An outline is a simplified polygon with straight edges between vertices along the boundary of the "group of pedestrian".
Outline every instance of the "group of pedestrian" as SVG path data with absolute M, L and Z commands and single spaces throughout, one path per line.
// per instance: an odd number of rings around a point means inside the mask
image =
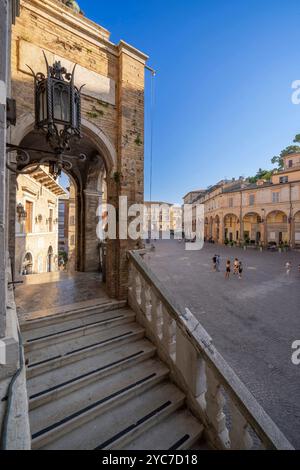
M 233 274 L 238 276 L 239 279 L 242 279 L 243 267 L 242 261 L 241 261 L 237 258 L 236 257 L 233 263 Z M 220 255 L 214 255 L 212 259 L 213 267 L 213 271 L 218 272 L 220 272 L 220 268 L 221 260 Z M 225 279 L 229 279 L 230 278 L 231 270 L 231 260 L 229 259 L 228 258 L 226 262 Z

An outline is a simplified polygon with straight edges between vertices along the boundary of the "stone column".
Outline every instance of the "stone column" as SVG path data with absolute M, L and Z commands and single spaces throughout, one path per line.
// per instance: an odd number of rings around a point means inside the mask
M 84 272 L 95 272 L 99 271 L 99 248 L 98 250 L 99 241 L 96 233 L 98 221 L 97 212 L 101 199 L 102 193 L 98 191 L 93 191 L 86 189 L 88 190 L 84 190 L 84 195 L 85 225 L 84 248 Z
M 220 220 L 219 231 L 220 229 L 219 242 L 220 244 L 224 244 L 225 237 L 224 230 L 224 217 L 222 213 L 220 216 Z
M 295 217 L 291 217 L 290 228 L 290 245 L 293 249 L 295 246 Z
M 7 247 L 6 240 L 6 209 L 5 205 L 7 188 L 6 183 L 6 169 L 5 165 L 6 157 L 6 105 L 7 91 L 8 69 L 8 59 L 7 55 L 8 43 L 8 5 L 6 0 L 0 0 L 0 78 L 0 300 L 0 338 L 5 336 L 6 295 L 6 268 L 5 264 Z
M 129 208 L 132 204 L 142 204 L 144 197 L 144 94 L 145 64 L 147 56 L 122 41 L 119 45 L 119 67 L 118 100 L 119 121 L 118 130 L 118 164 L 115 177 L 118 196 L 127 196 Z M 115 267 L 117 276 L 116 295 L 118 299 L 126 299 L 128 292 L 128 265 L 126 252 L 141 246 L 141 242 L 129 239 L 125 240 L 121 240 L 118 238 L 115 245 L 116 253 Z

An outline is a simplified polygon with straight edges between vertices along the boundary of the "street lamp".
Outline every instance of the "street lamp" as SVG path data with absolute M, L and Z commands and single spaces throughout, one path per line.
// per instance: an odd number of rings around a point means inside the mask
M 86 155 L 82 154 L 73 156 L 68 153 L 71 149 L 70 144 L 72 140 L 81 139 L 81 88 L 77 88 L 74 83 L 74 77 L 76 65 L 74 67 L 72 73 L 68 73 L 65 67 L 62 66 L 60 61 L 56 61 L 53 66 L 49 66 L 45 53 L 44 55 L 47 71 L 47 75 L 40 72 L 36 74 L 28 65 L 34 78 L 35 98 L 35 127 L 43 133 L 52 151 L 27 148 L 10 144 L 7 144 L 7 155 L 16 152 L 15 161 L 7 161 L 6 165 L 9 170 L 17 174 L 30 174 L 36 172 L 41 165 L 48 164 L 50 174 L 55 179 L 60 176 L 63 169 L 69 171 L 73 166 L 70 160 L 75 159 L 82 162 L 86 161 Z M 30 151 L 41 153 L 45 155 L 35 164 L 34 168 L 24 169 L 19 169 L 20 165 L 23 168 L 31 162 Z
M 55 154 L 59 155 L 66 151 L 70 151 L 70 141 L 74 138 L 81 139 L 81 87 L 79 90 L 74 83 L 75 64 L 72 73 L 68 73 L 58 60 L 51 66 L 49 66 L 45 53 L 44 54 L 47 70 L 47 77 L 42 73 L 33 74 L 35 81 L 35 114 L 36 128 L 42 131 L 46 136 L 48 142 Z
M 72 167 L 72 163 L 70 159 L 75 158 L 80 161 L 85 161 L 87 157 L 83 154 L 73 156 L 65 153 L 71 150 L 70 144 L 72 140 L 81 139 L 81 88 L 77 88 L 74 83 L 74 79 L 76 64 L 71 74 L 62 66 L 60 61 L 56 61 L 52 66 L 49 66 L 45 53 L 43 51 L 47 70 L 47 75 L 40 72 L 36 73 L 28 66 L 31 71 L 34 78 L 35 98 L 35 127 L 44 134 L 52 152 L 43 152 L 46 156 L 41 159 L 38 166 L 45 163 L 49 163 L 49 171 L 55 180 L 60 175 L 63 169 L 69 171 Z M 30 160 L 27 150 L 19 147 L 12 146 L 11 151 L 17 150 L 23 152 L 23 162 L 26 163 Z M 17 163 L 21 163 L 20 154 L 17 155 Z M 35 172 L 37 168 L 32 170 L 28 170 L 27 173 Z M 17 173 L 26 173 L 21 171 L 15 171 Z M 10 166 L 11 171 L 14 171 Z

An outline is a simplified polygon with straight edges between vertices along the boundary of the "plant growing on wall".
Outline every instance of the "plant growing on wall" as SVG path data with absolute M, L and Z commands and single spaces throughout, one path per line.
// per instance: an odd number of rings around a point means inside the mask
M 136 142 L 134 143 L 138 146 L 142 145 L 142 143 L 143 143 L 141 139 L 141 135 L 139 134 L 138 134 L 134 142 Z
M 123 178 L 123 177 L 122 173 L 118 172 L 116 172 L 113 174 L 113 178 L 116 184 L 120 184 Z
M 96 119 L 104 115 L 104 111 L 101 109 L 97 108 L 94 106 L 93 106 L 91 111 L 88 111 L 86 115 L 92 119 Z

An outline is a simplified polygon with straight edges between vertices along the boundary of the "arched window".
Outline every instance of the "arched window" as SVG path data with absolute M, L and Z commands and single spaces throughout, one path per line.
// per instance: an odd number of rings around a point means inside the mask
M 48 250 L 47 259 L 47 272 L 52 272 L 53 264 L 53 249 L 51 245 Z
M 22 268 L 22 275 L 29 275 L 33 273 L 33 259 L 31 253 L 27 252 L 25 256 L 23 261 Z

